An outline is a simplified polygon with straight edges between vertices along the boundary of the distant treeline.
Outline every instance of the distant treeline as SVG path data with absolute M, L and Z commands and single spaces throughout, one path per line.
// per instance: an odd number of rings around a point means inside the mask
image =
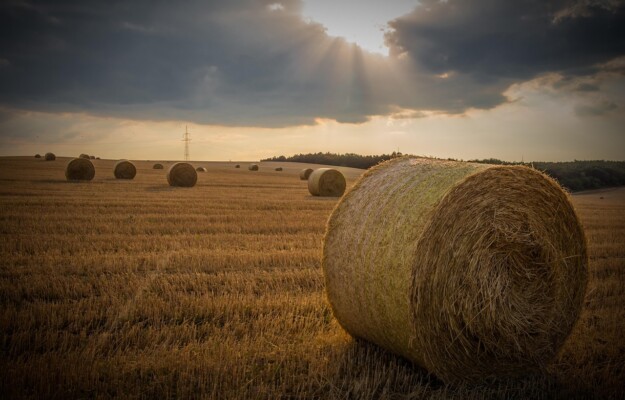
M 544 172 L 556 179 L 561 185 L 572 191 L 580 191 L 625 185 L 625 161 L 606 161 L 602 160 L 584 161 L 577 160 L 568 162 L 534 162 L 530 163 L 516 162 L 508 162 L 492 158 L 479 160 L 467 160 L 471 162 L 502 165 L 525 165 Z M 379 163 L 403 155 L 399 152 L 394 152 L 390 154 L 374 155 L 365 156 L 352 153 L 339 154 L 318 152 L 320 153 L 299 154 L 289 157 L 282 156 L 269 158 L 261 161 L 274 161 L 297 162 L 339 166 L 367 169 Z
M 265 159 L 260 161 L 275 161 L 296 162 L 318 164 L 338 166 L 367 169 L 381 162 L 397 157 L 402 156 L 402 153 L 394 152 L 390 154 L 386 154 L 371 156 L 365 156 L 352 153 L 339 154 L 331 153 L 320 153 L 299 154 L 289 157 L 282 156 Z
M 486 159 L 484 160 L 468 160 L 474 162 L 491 164 L 512 165 L 524 165 L 529 166 L 546 173 L 554 178 L 563 186 L 572 191 L 580 191 L 619 186 L 625 185 L 625 161 L 606 161 L 602 160 L 582 161 L 577 160 L 568 162 L 543 162 L 521 163 L 512 163 L 494 159 Z

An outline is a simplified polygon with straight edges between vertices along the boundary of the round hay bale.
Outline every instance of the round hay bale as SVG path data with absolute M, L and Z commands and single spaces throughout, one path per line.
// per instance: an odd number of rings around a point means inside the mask
M 375 343 L 420 365 L 447 382 L 481 382 L 485 379 L 515 376 L 541 368 L 555 355 L 570 332 L 579 315 L 586 288 L 588 259 L 584 232 L 567 195 L 554 180 L 533 169 L 517 166 L 492 166 L 411 158 L 397 158 L 370 169 L 341 200 L 328 221 L 322 260 L 328 298 L 337 320 L 352 335 Z
M 259 170 L 259 166 L 256 164 L 251 164 L 248 166 L 248 170 L 253 171 L 257 171 Z
M 197 173 L 195 169 L 191 164 L 183 162 L 179 162 L 172 165 L 168 171 L 167 175 L 167 179 L 170 186 L 187 187 L 192 187 L 196 185 L 197 179 Z
M 80 153 L 79 158 L 87 159 L 90 159 L 90 156 L 87 154 L 83 154 L 85 153 L 81 154 Z
M 45 161 L 54 161 L 56 158 L 55 154 L 53 153 L 46 153 L 44 157 Z
M 283 171 L 283 168 L 281 167 L 277 167 L 276 166 L 275 171 Z
M 241 165 L 237 164 L 236 163 L 235 168 L 240 168 L 240 166 Z
M 301 170 L 299 176 L 300 176 L 300 180 L 308 180 L 309 176 L 312 174 L 313 170 L 313 169 L 310 168 L 306 168 Z
M 35 157 L 36 158 L 41 158 L 41 155 L 40 154 L 36 154 Z
M 100 160 L 100 157 L 95 157 L 96 160 Z
M 114 169 L 114 174 L 115 178 L 120 179 L 127 179 L 132 180 L 136 175 L 137 171 L 135 165 L 131 162 L 127 160 L 120 160 L 115 164 Z
M 315 196 L 332 197 L 339 197 L 343 195 L 346 187 L 346 181 L 342 173 L 332 168 L 319 168 L 310 175 L 308 179 L 308 188 L 310 193 Z
M 162 164 L 158 163 L 157 163 L 153 165 L 153 169 L 164 169 L 164 166 Z
M 92 155 L 88 156 L 91 158 L 89 159 L 93 159 L 91 160 L 96 159 L 96 157 Z
M 93 179 L 95 175 L 95 169 L 92 163 L 89 159 L 81 158 L 75 158 L 68 163 L 66 167 L 65 175 L 68 180 L 86 180 L 88 181 Z
M 197 167 L 196 170 L 198 172 L 207 172 L 207 169 L 204 167 Z

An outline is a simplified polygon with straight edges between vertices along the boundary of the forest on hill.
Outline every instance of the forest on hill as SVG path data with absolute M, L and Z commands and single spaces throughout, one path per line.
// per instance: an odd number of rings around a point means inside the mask
M 556 179 L 561 185 L 572 191 L 579 191 L 621 186 L 625 185 L 625 161 L 611 161 L 599 160 L 583 161 L 577 160 L 565 162 L 508 162 L 492 158 L 477 160 L 467 160 L 471 162 L 502 165 L 524 165 L 544 172 Z M 279 156 L 265 159 L 260 161 L 271 161 L 298 162 L 367 169 L 379 163 L 403 155 L 399 152 L 394 152 L 390 154 L 374 155 L 360 155 L 352 153 L 338 154 L 328 152 L 324 153 L 297 154 L 291 157 Z

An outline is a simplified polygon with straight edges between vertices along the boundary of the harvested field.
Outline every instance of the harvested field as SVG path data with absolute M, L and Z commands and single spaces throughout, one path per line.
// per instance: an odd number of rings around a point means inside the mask
M 524 379 L 490 384 L 448 386 L 386 351 L 351 338 L 339 327 L 325 300 L 320 249 L 326 221 L 339 198 L 312 197 L 298 175 L 307 164 L 262 162 L 260 172 L 249 174 L 234 168 L 235 163 L 203 163 L 207 168 L 193 189 L 185 190 L 168 186 L 162 170 L 152 170 L 153 162 L 135 162 L 138 172 L 132 183 L 113 179 L 114 161 L 98 160 L 96 177 L 88 183 L 65 181 L 64 170 L 69 158 L 59 157 L 58 162 L 45 163 L 30 157 L 0 158 L 0 333 L 2 343 L 0 389 L 6 398 L 84 398 L 121 396 L 129 398 L 369 398 L 480 399 L 486 397 L 543 398 L 620 397 L 625 374 L 625 188 L 572 196 L 589 241 L 589 284 L 580 319 L 562 350 L 548 368 Z M 348 189 L 363 171 L 337 167 L 346 176 Z M 275 174 L 275 167 L 284 167 L 283 173 Z

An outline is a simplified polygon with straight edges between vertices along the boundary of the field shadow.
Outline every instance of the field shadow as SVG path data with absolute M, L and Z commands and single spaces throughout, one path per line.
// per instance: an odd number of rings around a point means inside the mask
M 334 202 L 338 201 L 341 197 L 329 197 L 315 196 L 309 195 L 304 197 L 304 200 L 308 201 L 325 202 Z
M 413 398 L 416 393 L 423 394 L 428 391 L 433 391 L 444 387 L 444 383 L 439 380 L 424 369 L 371 343 L 358 339 L 353 339 L 329 359 L 328 375 L 324 377 L 324 393 L 332 398 L 378 398 L 382 397 L 401 398 Z
M 150 192 L 171 192 L 183 190 L 192 190 L 195 188 L 193 187 L 178 187 L 170 186 L 166 184 L 162 185 L 158 185 L 150 186 L 145 187 L 145 191 Z
M 553 374 L 541 369 L 526 373 L 517 377 L 504 379 L 485 379 L 481 382 L 463 383 L 445 383 L 423 368 L 364 340 L 354 339 L 332 357 L 329 361 L 331 365 L 328 369 L 323 392 L 333 398 L 464 398 L 472 399 L 493 398 L 563 398 L 572 399 L 593 398 L 593 391 L 582 390 L 578 387 L 570 387 Z
M 41 183 L 64 184 L 91 184 L 89 185 L 97 184 L 101 184 L 105 183 L 104 181 L 99 179 L 97 180 L 77 180 L 57 179 L 40 179 L 36 180 L 31 180 L 28 182 L 37 183 Z

